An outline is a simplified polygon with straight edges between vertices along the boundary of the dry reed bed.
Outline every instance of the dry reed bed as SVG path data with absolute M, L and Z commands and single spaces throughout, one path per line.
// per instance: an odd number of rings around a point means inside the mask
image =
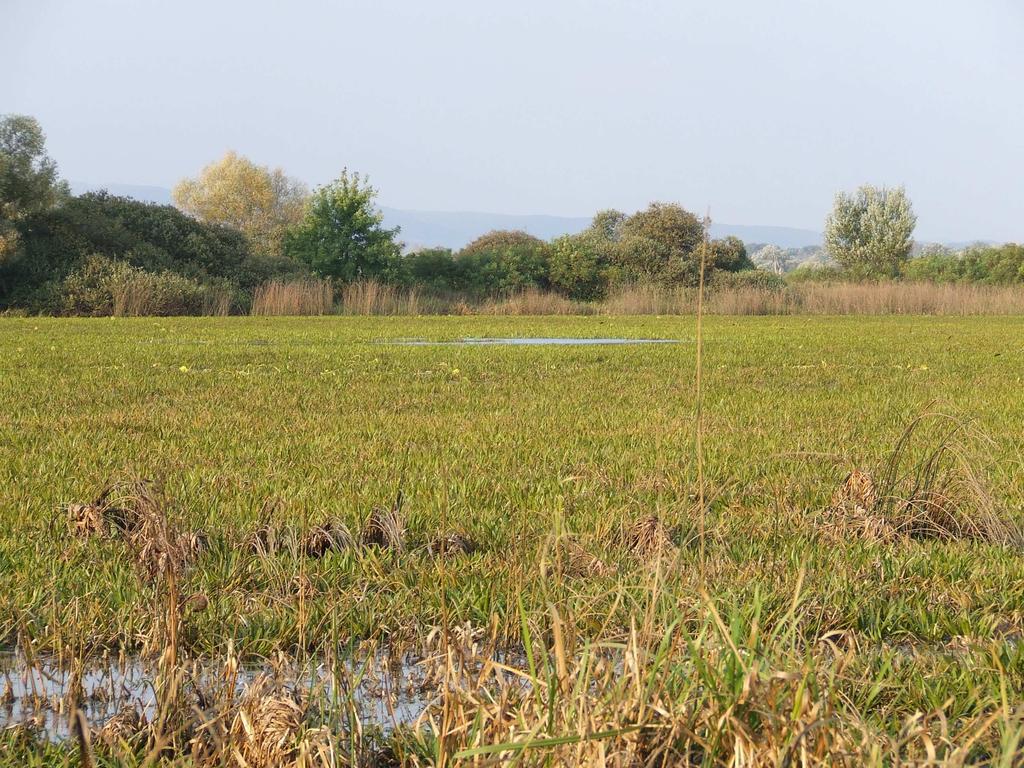
M 629 286 L 614 290 L 606 299 L 596 302 L 574 301 L 556 293 L 531 289 L 505 297 L 477 301 L 428 295 L 373 281 L 361 281 L 341 286 L 336 297 L 329 280 L 306 280 L 287 283 L 273 282 L 259 288 L 254 296 L 252 315 L 408 315 L 433 314 L 523 316 L 594 315 L 622 316 L 639 315 L 684 315 L 696 312 L 696 289 L 650 285 Z M 781 289 L 741 288 L 711 288 L 706 296 L 705 313 L 716 315 L 934 315 L 947 316 L 1024 314 L 1024 287 L 1012 287 L 919 283 L 800 283 Z
M 989 501 L 1000 523 L 1016 523 L 1021 475 L 1004 485 L 971 432 L 938 418 L 902 437 L 894 426 L 934 396 L 944 395 L 1000 432 L 996 453 L 1012 467 L 1020 417 L 1015 393 L 1017 321 L 890 321 L 713 322 L 715 341 L 709 375 L 710 497 L 707 558 L 694 545 L 692 478 L 683 462 L 688 406 L 665 403 L 691 348 L 528 350 L 387 349 L 331 343 L 320 322 L 212 321 L 202 324 L 204 345 L 148 346 L 156 324 L 11 321 L 4 394 L 13 404 L 13 442 L 0 444 L 10 498 L 0 537 L 3 632 L 35 649 L 61 649 L 73 668 L 118 645 L 159 655 L 167 701 L 181 705 L 159 730 L 167 758 L 185 764 L 196 732 L 195 690 L 172 675 L 196 656 L 224 665 L 229 640 L 248 657 L 337 653 L 356 638 L 424 639 L 432 702 L 428 718 L 389 737 L 310 702 L 290 685 L 262 691 L 302 706 L 299 729 L 288 705 L 275 717 L 289 738 L 254 741 L 284 764 L 299 756 L 304 735 L 327 727 L 337 763 L 432 764 L 441 753 L 453 764 L 517 764 L 896 765 L 1012 765 L 1020 761 L 1020 700 L 1024 661 L 1018 642 L 1021 557 L 1008 528 L 984 522 Z M 77 506 L 81 528 L 107 531 L 80 541 L 40 521 L 45 511 L 136 467 L 170 471 L 169 534 L 150 526 L 158 539 L 209 531 L 181 571 L 173 602 L 160 564 L 176 559 L 131 543 L 132 504 L 108 495 Z M 357 338 L 505 333 L 585 335 L 594 320 L 347 321 Z M 215 689 L 203 693 L 218 724 L 211 754 L 230 766 L 248 734 L 236 705 Z M 635 336 L 677 334 L 680 320 L 609 321 L 607 330 Z M 827 527 L 859 509 L 889 526 L 875 539 L 850 526 L 837 537 Z M 76 749 L 34 743 L 9 759 L 20 766 L 53 749 L 51 762 L 77 761 Z M 366 541 L 405 528 L 402 551 Z M 407 482 L 399 527 L 391 516 L 398 477 Z M 263 498 L 288 498 L 286 509 L 254 516 Z M 199 321 L 167 321 L 168 333 L 186 338 Z M 862 467 L 860 478 L 831 496 L 847 472 L 838 467 Z M 113 764 L 99 736 L 91 740 L 97 764 Z M 463 375 L 424 376 L 441 359 Z M 254 350 L 238 346 L 248 332 L 271 341 Z M 14 365 L 18 346 L 36 352 L 31 365 Z M 460 535 L 477 540 L 472 556 L 455 546 Z M 266 365 L 257 376 L 242 363 L 255 355 Z M 799 591 L 792 582 L 802 566 L 809 575 Z M 124 761 L 144 764 L 143 746 Z M 242 542 L 266 524 L 250 550 Z

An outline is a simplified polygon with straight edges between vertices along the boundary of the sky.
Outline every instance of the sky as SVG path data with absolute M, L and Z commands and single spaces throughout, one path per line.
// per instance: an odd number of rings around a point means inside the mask
M 578 216 L 611 207 L 631 212 L 653 200 L 674 201 L 721 222 L 821 228 L 835 193 L 865 184 L 905 185 L 918 215 L 918 238 L 938 240 L 1024 240 L 1024 1 L 1015 0 L 479 0 L 0 0 L 0 112 L 37 116 L 64 177 L 77 182 L 170 186 L 231 149 L 315 185 L 334 179 L 343 167 L 369 174 L 383 205 L 400 208 Z

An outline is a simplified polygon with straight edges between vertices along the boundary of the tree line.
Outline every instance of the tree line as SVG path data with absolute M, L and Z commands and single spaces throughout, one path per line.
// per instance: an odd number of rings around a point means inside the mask
M 506 295 L 533 288 L 554 291 L 576 300 L 598 300 L 619 285 L 639 283 L 696 286 L 703 258 L 708 283 L 772 288 L 781 284 L 780 254 L 764 248 L 752 259 L 742 241 L 734 237 L 706 241 L 705 222 L 677 204 L 656 202 L 631 215 L 610 209 L 596 214 L 586 231 L 544 241 L 520 231 L 490 231 L 456 252 L 442 247 L 406 252 L 397 229 L 387 228 L 375 203 L 376 192 L 363 175 L 343 171 L 336 180 L 311 191 L 281 170 L 260 166 L 232 151 L 173 188 L 174 205 L 155 205 L 101 192 L 72 196 L 46 151 L 43 130 L 32 117 L 11 115 L 0 118 L 0 307 L 58 314 L 106 314 L 144 292 L 149 310 L 166 314 L 201 312 L 216 304 L 224 311 L 246 311 L 256 288 L 267 281 L 322 277 L 339 284 L 371 279 L 404 287 L 477 299 Z M 836 265 L 822 274 L 851 279 L 901 278 L 1001 282 L 1024 282 L 1024 248 L 1012 246 L 967 255 L 931 253 L 911 260 L 915 216 L 904 190 L 863 187 L 852 195 L 839 194 L 825 227 L 825 249 Z

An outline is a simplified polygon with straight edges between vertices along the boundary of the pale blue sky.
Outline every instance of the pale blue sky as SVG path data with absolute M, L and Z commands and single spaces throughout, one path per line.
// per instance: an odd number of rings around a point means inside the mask
M 864 183 L 906 184 L 919 215 L 918 235 L 926 239 L 1024 239 L 1024 3 L 1019 0 L 648 0 L 366 0 L 280 0 L 0 0 L 0 112 L 32 113 L 44 123 L 52 154 L 69 180 L 168 186 L 231 148 L 315 184 L 329 180 L 344 166 L 369 173 L 385 205 L 407 208 L 585 215 L 603 207 L 633 210 L 654 199 L 674 200 L 723 222 L 820 228 L 834 192 Z

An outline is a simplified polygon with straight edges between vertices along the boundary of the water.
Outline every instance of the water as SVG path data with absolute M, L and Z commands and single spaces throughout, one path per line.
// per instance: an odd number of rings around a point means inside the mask
M 386 342 L 394 345 L 411 346 L 555 346 L 624 345 L 664 344 L 684 343 L 681 339 L 621 338 L 613 338 L 529 337 L 513 337 L 511 338 L 467 338 L 451 341 L 436 341 L 417 339 L 403 339 Z
M 22 655 L 11 652 L 0 654 L 0 730 L 25 724 L 52 742 L 70 738 L 70 718 L 77 705 L 94 730 L 125 709 L 133 709 L 152 723 L 156 715 L 156 664 L 136 658 L 124 658 L 92 663 L 81 671 L 79 695 L 73 696 L 75 675 L 51 659 L 38 659 L 31 666 Z M 314 662 L 299 669 L 293 664 L 239 666 L 234 685 L 236 697 L 259 676 L 268 675 L 286 691 L 300 691 L 322 711 L 342 713 L 352 706 L 365 726 L 378 727 L 385 733 L 402 724 L 412 724 L 430 704 L 434 683 L 425 665 L 421 667 L 412 656 L 396 659 L 377 654 L 361 662 L 348 662 L 337 675 L 323 665 Z M 196 662 L 183 664 L 186 695 L 196 698 L 195 691 L 225 691 L 225 670 L 224 665 Z

